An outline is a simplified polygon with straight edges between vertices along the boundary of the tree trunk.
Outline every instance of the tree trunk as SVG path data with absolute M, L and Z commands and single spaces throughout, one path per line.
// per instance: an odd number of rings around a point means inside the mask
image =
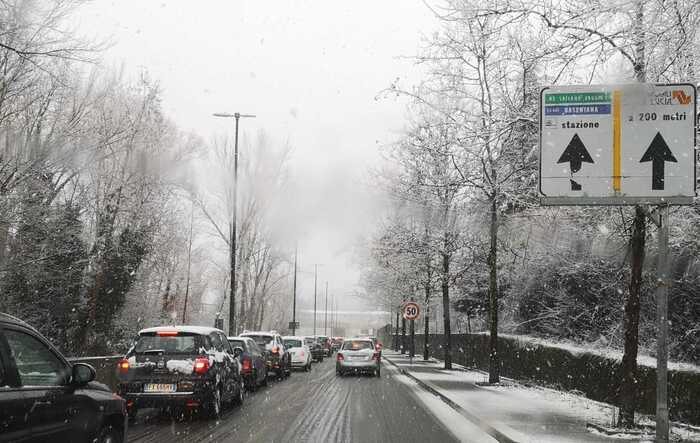
M 399 317 L 400 313 L 397 309 L 396 316 L 396 327 L 395 331 L 393 345 L 394 343 L 394 351 L 398 352 L 399 350 Z
M 640 307 L 640 295 L 645 254 L 646 228 L 646 216 L 641 206 L 635 206 L 635 214 L 632 235 L 630 239 L 630 255 L 631 271 L 629 289 L 624 305 L 624 317 L 623 321 L 625 334 L 624 352 L 621 367 L 620 391 L 619 395 L 620 409 L 618 425 L 623 427 L 630 428 L 634 426 L 634 416 L 636 407 L 637 387 L 637 370 L 638 338 Z M 634 66 L 635 80 L 641 83 L 646 81 L 644 16 L 643 1 L 637 1 L 636 8 L 634 34 L 635 61 Z
M 498 298 L 497 275 L 497 240 L 498 228 L 497 207 L 496 194 L 491 197 L 490 224 L 490 248 L 488 261 L 489 265 L 489 303 L 490 343 L 489 366 L 489 383 L 498 383 L 500 376 L 500 365 L 498 351 Z
M 451 335 L 450 316 L 449 287 L 450 255 L 446 253 L 442 254 L 443 273 L 441 285 L 442 289 L 443 314 L 444 330 L 444 336 L 445 340 L 444 345 L 444 369 L 452 369 L 452 361 L 451 357 L 452 345 Z
M 621 365 L 620 400 L 619 426 L 630 428 L 634 426 L 634 416 L 636 407 L 637 389 L 637 371 L 638 335 L 640 308 L 640 294 L 645 248 L 646 226 L 646 215 L 641 207 L 636 205 L 632 236 L 630 240 L 631 256 L 631 275 L 628 292 L 624 304 L 624 353 Z

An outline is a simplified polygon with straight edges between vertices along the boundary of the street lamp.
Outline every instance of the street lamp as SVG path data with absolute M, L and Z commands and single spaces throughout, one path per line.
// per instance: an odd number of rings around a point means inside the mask
M 229 326 L 229 335 L 237 336 L 235 317 L 235 297 L 237 285 L 236 274 L 236 245 L 237 223 L 237 196 L 238 166 L 238 145 L 239 123 L 240 118 L 255 118 L 255 115 L 249 114 L 241 114 L 237 112 L 233 114 L 227 113 L 214 113 L 213 116 L 224 118 L 235 118 L 235 133 L 234 156 L 234 176 L 233 207 L 230 252 L 230 280 L 231 278 L 230 293 Z

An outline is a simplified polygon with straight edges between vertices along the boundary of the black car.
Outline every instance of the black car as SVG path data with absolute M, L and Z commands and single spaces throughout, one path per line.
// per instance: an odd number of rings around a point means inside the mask
M 140 332 L 135 343 L 118 365 L 118 392 L 126 399 L 129 418 L 134 419 L 139 408 L 158 408 L 178 412 L 191 412 L 200 411 L 214 419 L 220 415 L 224 403 L 239 404 L 243 402 L 245 388 L 239 365 L 223 331 L 215 328 L 191 326 L 164 326 L 145 329 Z
M 238 358 L 241 365 L 241 372 L 244 378 L 247 389 L 255 392 L 259 386 L 267 386 L 268 372 L 265 355 L 252 338 L 246 337 L 228 337 L 229 344 L 234 349 L 234 353 Z
M 305 336 L 304 339 L 304 344 L 308 346 L 311 352 L 312 358 L 315 362 L 323 362 L 325 355 L 325 351 L 323 347 L 319 341 L 315 338 L 311 336 Z
M 124 400 L 111 392 L 107 386 L 94 381 L 96 373 L 94 368 L 84 363 L 71 363 L 35 329 L 19 319 L 0 313 L 0 388 L 0 442 L 34 441 L 47 442 L 125 442 L 127 426 L 126 404 Z
M 268 370 L 274 372 L 278 378 L 288 377 L 291 373 L 291 356 L 285 347 L 281 336 L 277 333 L 273 331 L 266 331 L 262 332 L 245 332 L 239 335 L 253 339 L 263 352 L 265 356 Z

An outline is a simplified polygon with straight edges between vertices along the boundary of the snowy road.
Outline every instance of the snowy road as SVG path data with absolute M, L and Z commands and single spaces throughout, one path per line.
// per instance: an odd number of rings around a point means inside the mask
M 178 422 L 149 410 L 141 411 L 137 423 L 129 428 L 129 442 L 188 442 L 192 441 L 281 442 L 424 442 L 432 441 L 449 442 L 457 440 L 426 407 L 412 388 L 401 380 L 403 376 L 384 362 L 382 378 L 355 376 L 335 377 L 334 360 L 330 359 L 316 365 L 310 373 L 296 372 L 287 380 L 272 385 L 248 396 L 243 407 L 227 410 L 218 422 L 199 419 Z

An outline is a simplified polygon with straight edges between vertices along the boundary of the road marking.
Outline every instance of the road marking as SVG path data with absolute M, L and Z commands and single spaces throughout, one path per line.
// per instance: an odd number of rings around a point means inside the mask
M 621 192 L 621 96 L 622 92 L 616 89 L 613 93 L 613 188 L 616 193 Z

